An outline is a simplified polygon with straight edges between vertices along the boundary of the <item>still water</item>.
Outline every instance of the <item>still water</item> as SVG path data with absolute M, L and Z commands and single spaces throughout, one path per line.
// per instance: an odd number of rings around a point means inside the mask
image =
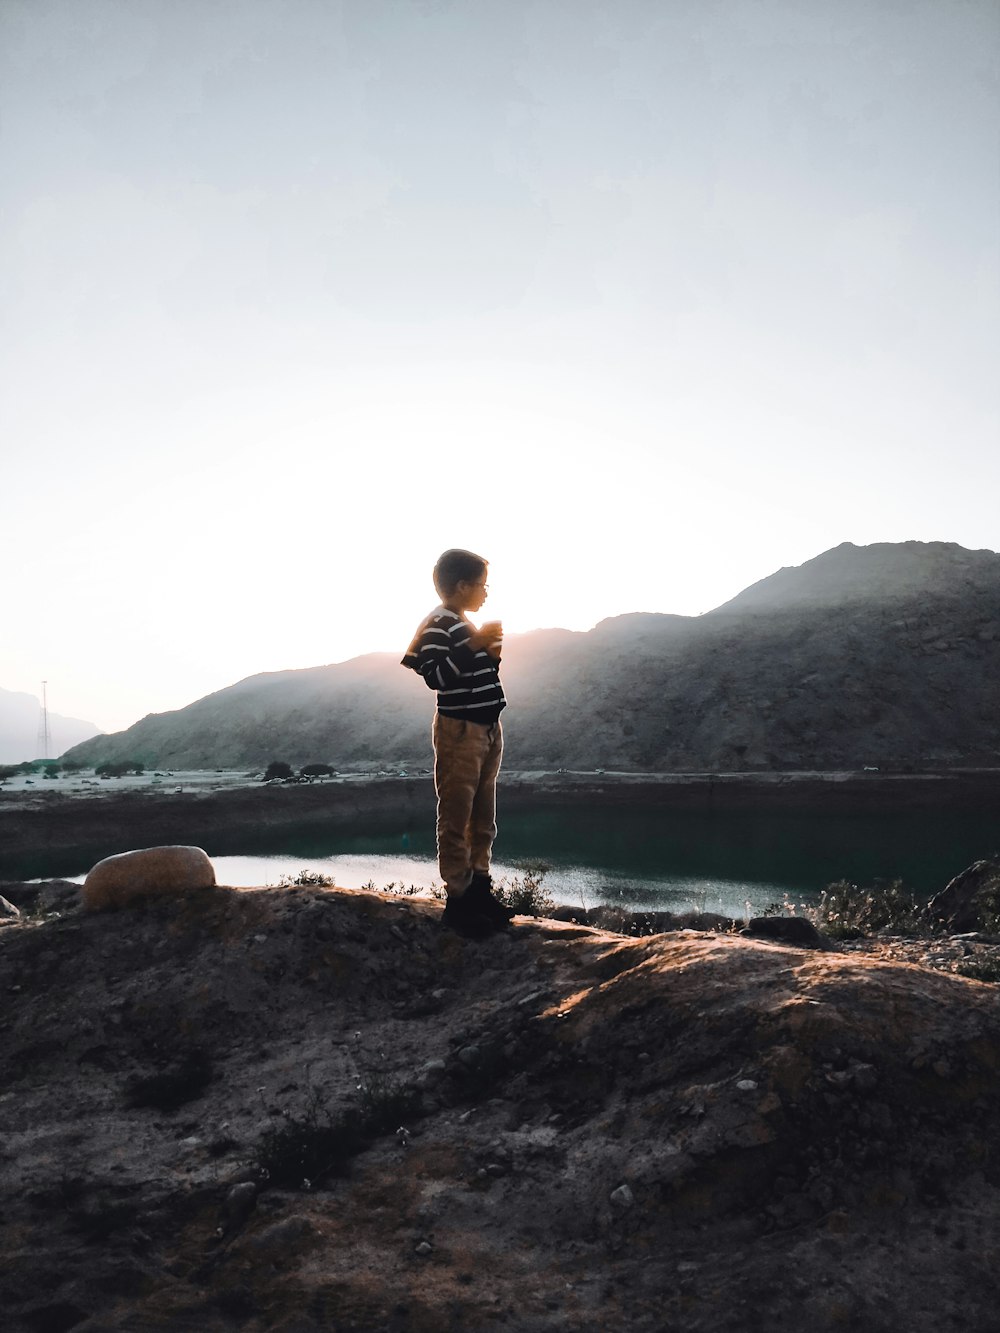
M 691 814 L 633 807 L 608 809 L 591 807 L 502 816 L 493 869 L 494 877 L 519 875 L 518 861 L 543 861 L 550 867 L 543 883 L 557 902 L 594 906 L 607 903 L 681 911 L 696 908 L 737 917 L 788 897 L 796 902 L 814 902 L 825 885 L 842 877 L 865 885 L 876 879 L 901 878 L 907 886 L 928 897 L 973 860 L 1000 852 L 1000 815 L 919 812 L 910 814 L 828 816 L 789 813 Z M 280 837 L 273 846 L 254 845 L 254 855 L 212 855 L 220 883 L 245 886 L 274 883 L 305 868 L 323 872 L 345 886 L 403 884 L 428 889 L 439 882 L 434 857 L 433 829 L 397 826 L 364 836 Z

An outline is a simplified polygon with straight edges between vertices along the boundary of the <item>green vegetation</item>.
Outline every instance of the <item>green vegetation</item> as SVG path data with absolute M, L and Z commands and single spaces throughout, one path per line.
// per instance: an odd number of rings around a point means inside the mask
M 263 781 L 269 781 L 275 779 L 284 779 L 293 777 L 293 771 L 291 765 L 283 761 L 272 761 L 268 766 L 264 774 Z
M 958 964 L 956 970 L 958 974 L 964 977 L 990 983 L 1000 983 L 1000 957 L 994 955 L 977 958 L 971 958 L 964 960 Z
M 551 867 L 546 862 L 515 862 L 520 874 L 512 877 L 509 881 L 505 877 L 494 883 L 493 894 L 504 905 L 514 910 L 517 914 L 538 917 L 549 917 L 555 909 L 555 902 L 543 886 L 544 876 Z
M 106 761 L 96 766 L 94 772 L 99 777 L 120 777 L 130 772 L 141 776 L 145 769 L 144 764 L 134 759 L 117 761 Z
M 830 884 L 822 893 L 818 905 L 803 908 L 804 912 L 817 928 L 833 938 L 852 938 L 886 929 L 906 935 L 928 930 L 926 921 L 922 916 L 923 904 L 898 878 L 890 881 L 875 880 L 871 886 L 863 887 L 844 880 Z
M 320 1090 L 312 1089 L 304 1114 L 297 1117 L 285 1115 L 280 1122 L 268 1128 L 262 1136 L 255 1151 L 254 1164 L 264 1182 L 271 1187 L 310 1189 L 328 1177 L 344 1174 L 351 1159 L 369 1146 L 374 1138 L 399 1128 L 403 1119 L 414 1114 L 419 1108 L 419 1094 L 385 1073 L 365 1075 L 357 1086 L 358 1102 L 335 1117 L 325 1105 Z
M 307 868 L 303 868 L 294 875 L 283 875 L 279 878 L 278 887 L 288 888 L 293 887 L 320 887 L 329 888 L 336 887 L 334 878 L 323 873 Z
M 335 772 L 331 765 L 320 763 L 313 763 L 305 766 L 300 769 L 300 776 L 308 778 L 326 776 L 332 776 Z
M 126 1102 L 133 1107 L 150 1107 L 168 1113 L 201 1096 L 213 1076 L 212 1061 L 207 1051 L 195 1045 L 182 1054 L 179 1060 L 156 1073 L 131 1078 L 126 1086 Z

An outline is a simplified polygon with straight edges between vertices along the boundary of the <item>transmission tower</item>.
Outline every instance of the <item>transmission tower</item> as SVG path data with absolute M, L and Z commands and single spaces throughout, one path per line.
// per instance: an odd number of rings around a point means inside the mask
M 51 741 L 47 705 L 47 681 L 42 681 L 42 709 L 39 724 L 37 745 L 41 752 L 38 758 L 49 759 Z

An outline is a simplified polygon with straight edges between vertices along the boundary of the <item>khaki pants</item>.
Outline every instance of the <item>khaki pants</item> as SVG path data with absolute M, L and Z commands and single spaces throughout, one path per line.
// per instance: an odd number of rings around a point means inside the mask
M 474 872 L 489 873 L 492 846 L 496 835 L 496 781 L 502 758 L 503 741 L 500 721 L 488 726 L 436 714 L 433 726 L 434 774 L 437 797 L 437 839 L 439 870 L 448 895 L 460 896 L 468 886 Z

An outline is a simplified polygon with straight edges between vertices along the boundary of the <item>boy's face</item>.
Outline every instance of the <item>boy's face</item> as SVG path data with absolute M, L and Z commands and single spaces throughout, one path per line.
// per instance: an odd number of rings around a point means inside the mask
M 487 573 L 485 570 L 478 581 L 461 581 L 457 586 L 454 596 L 454 604 L 464 611 L 478 611 L 484 604 L 488 594 Z

